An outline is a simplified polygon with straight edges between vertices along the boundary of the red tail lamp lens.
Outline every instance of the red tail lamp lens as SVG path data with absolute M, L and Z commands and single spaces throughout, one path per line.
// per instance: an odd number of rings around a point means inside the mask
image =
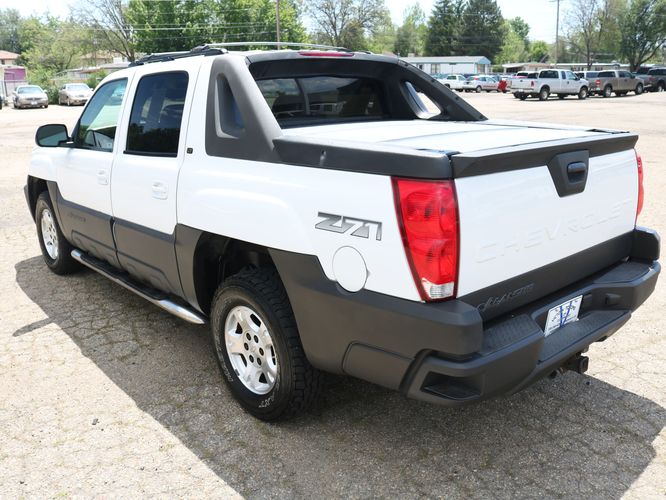
M 446 299 L 455 296 L 458 270 L 458 215 L 455 191 L 453 181 L 421 181 L 406 179 L 394 179 L 394 192 L 398 216 L 400 220 L 403 240 L 407 256 L 410 262 L 417 287 L 423 299 L 429 301 Z

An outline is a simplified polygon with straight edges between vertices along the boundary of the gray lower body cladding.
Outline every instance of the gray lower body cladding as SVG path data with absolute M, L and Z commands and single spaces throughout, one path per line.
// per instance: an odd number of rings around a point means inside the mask
M 604 340 L 620 328 L 653 291 L 660 271 L 658 235 L 650 231 L 637 229 L 622 242 L 630 244 L 624 257 L 569 286 L 563 287 L 491 320 L 484 320 L 478 308 L 461 299 L 439 303 L 419 303 L 366 291 L 350 294 L 326 278 L 315 257 L 271 250 L 272 257 L 284 282 L 294 310 L 305 351 L 314 366 L 327 371 L 351 375 L 404 393 L 410 397 L 452 406 L 470 403 L 502 393 L 515 392 L 553 371 L 594 342 Z M 549 309 L 580 294 L 583 298 L 578 321 L 565 326 L 545 337 L 544 326 Z

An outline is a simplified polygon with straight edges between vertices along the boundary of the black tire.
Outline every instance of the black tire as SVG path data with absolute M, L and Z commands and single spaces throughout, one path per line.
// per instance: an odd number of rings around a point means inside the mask
M 521 97 L 520 96 L 518 93 L 513 93 L 513 97 L 517 99 Z
M 549 98 L 550 94 L 550 91 L 548 87 L 545 87 L 541 89 L 538 96 L 540 101 L 545 101 Z
M 320 392 L 323 374 L 311 366 L 305 355 L 300 339 L 295 320 L 286 292 L 275 270 L 267 268 L 256 268 L 242 271 L 228 279 L 219 287 L 214 296 L 211 311 L 211 340 L 223 378 L 234 396 L 245 410 L 261 420 L 270 421 L 288 419 L 300 414 L 312 405 Z M 233 309 L 242 305 L 257 313 L 254 319 L 266 326 L 272 341 L 277 361 L 275 383 L 267 393 L 259 394 L 247 387 L 240 379 L 229 357 L 225 343 L 225 324 Z M 243 358 L 246 365 L 250 359 Z M 249 344 L 245 343 L 246 351 Z
M 528 96 L 526 95 L 528 94 L 520 94 L 519 97 L 520 100 L 522 101 L 526 100 Z
M 660 81 L 659 83 L 658 81 L 657 90 L 658 92 L 662 92 L 666 90 L 666 84 L 664 81 Z
M 636 95 L 640 95 L 644 92 L 644 88 L 643 84 L 639 83 L 636 87 L 634 92 L 635 92 Z
M 481 86 L 477 86 L 475 90 L 476 93 L 481 93 L 482 89 Z
M 577 95 L 578 99 L 581 100 L 585 100 L 588 96 L 588 88 L 584 86 L 582 87 L 581 87 Z
M 58 224 L 55 214 L 48 192 L 44 191 L 38 197 L 35 210 L 35 217 L 37 233 L 40 246 L 44 260 L 48 268 L 56 274 L 63 275 L 70 274 L 80 269 L 80 264 L 72 258 L 71 253 L 74 248 L 69 243 L 65 238 Z M 42 230 L 42 218 L 45 217 L 45 211 L 48 211 L 51 217 L 56 238 L 57 255 L 54 257 L 49 254 Z
M 612 88 L 610 85 L 606 85 L 603 90 L 603 94 L 602 94 L 604 98 L 608 98 L 611 97 L 612 93 Z

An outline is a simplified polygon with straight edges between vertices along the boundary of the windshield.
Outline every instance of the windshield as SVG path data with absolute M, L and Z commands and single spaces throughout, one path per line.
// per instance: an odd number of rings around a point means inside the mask
M 72 91 L 87 91 L 91 89 L 85 84 L 70 84 L 66 86 L 66 89 Z
M 28 94 L 43 93 L 43 90 L 38 86 L 23 86 L 25 87 L 20 87 L 17 89 L 17 93 L 22 94 Z

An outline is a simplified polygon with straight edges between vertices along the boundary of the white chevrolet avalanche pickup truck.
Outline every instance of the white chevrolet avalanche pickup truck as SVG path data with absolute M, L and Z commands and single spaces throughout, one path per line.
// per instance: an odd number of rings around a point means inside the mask
M 229 390 L 251 414 L 266 421 L 293 416 L 313 403 L 325 372 L 351 375 L 398 391 L 411 398 L 452 406 L 518 391 L 540 378 L 563 370 L 585 372 L 587 347 L 614 334 L 653 291 L 659 272 L 659 238 L 653 231 L 635 226 L 643 201 L 642 162 L 634 148 L 638 136 L 620 131 L 488 119 L 443 85 L 400 59 L 341 50 L 282 50 L 230 52 L 219 46 L 205 46 L 183 53 L 150 56 L 106 77 L 87 104 L 70 134 L 64 125 L 44 125 L 38 130 L 25 190 L 46 265 L 55 273 L 68 274 L 85 265 L 186 321 L 209 324 L 213 348 Z

